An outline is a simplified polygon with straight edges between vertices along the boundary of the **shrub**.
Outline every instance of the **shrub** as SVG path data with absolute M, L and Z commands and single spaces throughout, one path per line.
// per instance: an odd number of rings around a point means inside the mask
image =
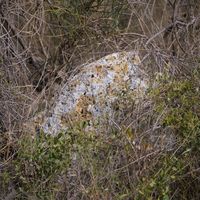
M 68 168 L 70 164 L 71 160 L 70 150 L 72 147 L 72 140 L 70 135 L 63 134 L 61 133 L 54 137 L 41 133 L 37 138 L 33 138 L 29 136 L 25 136 L 20 139 L 19 144 L 19 149 L 17 155 L 17 157 L 14 162 L 15 166 L 16 176 L 18 180 L 19 188 L 21 194 L 30 195 L 30 194 L 35 195 L 39 197 L 47 198 L 49 194 L 53 196 L 54 190 L 58 189 L 56 184 L 56 180 L 60 174 L 64 173 Z
M 156 89 L 154 88 L 151 92 L 152 99 L 155 104 L 155 111 L 158 115 L 162 113 L 162 116 L 160 120 L 160 124 L 163 131 L 167 128 L 172 131 L 176 138 L 176 143 L 171 151 L 167 153 L 162 152 L 162 153 L 157 160 L 148 170 L 147 175 L 142 178 L 138 188 L 138 199 L 198 199 L 200 190 L 198 189 L 199 182 L 198 178 L 199 174 L 199 163 L 200 127 L 200 117 L 199 113 L 200 107 L 199 100 L 200 100 L 198 76 L 193 75 L 186 80 L 180 77 L 173 79 L 169 77 L 160 79 L 159 85 Z

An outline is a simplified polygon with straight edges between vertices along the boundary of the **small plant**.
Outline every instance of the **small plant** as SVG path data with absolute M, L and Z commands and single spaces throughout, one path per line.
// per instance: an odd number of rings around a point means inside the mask
M 48 198 L 48 194 L 56 190 L 56 180 L 58 176 L 65 172 L 68 168 L 70 164 L 71 155 L 70 154 L 70 150 L 72 147 L 72 140 L 70 135 L 64 134 L 61 133 L 54 137 L 41 133 L 38 137 L 33 139 L 29 136 L 25 136 L 19 140 L 19 149 L 17 155 L 17 159 L 14 161 L 16 173 L 16 176 L 19 180 L 19 189 L 21 193 L 37 195 L 39 197 L 43 197 L 47 196 Z
M 144 199 L 151 200 L 155 199 L 162 200 L 168 200 L 172 197 L 172 192 L 171 185 L 178 180 L 181 179 L 181 175 L 185 172 L 185 166 L 182 160 L 173 155 L 163 154 L 165 155 L 160 156 L 156 163 L 151 167 L 153 168 L 149 168 L 148 174 L 146 177 L 142 178 L 141 185 L 140 183 L 137 189 L 138 189 L 138 194 L 136 199 Z M 152 171 L 150 170 L 153 169 Z

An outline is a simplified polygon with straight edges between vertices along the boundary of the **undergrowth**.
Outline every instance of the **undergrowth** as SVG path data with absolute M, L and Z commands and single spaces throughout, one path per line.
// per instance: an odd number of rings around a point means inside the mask
M 199 72 L 194 70 L 199 68 L 199 4 L 197 0 L 185 1 L 171 1 L 149 0 L 140 1 L 120 0 L 89 0 L 13 1 L 9 0 L 0 2 L 1 28 L 0 61 L 0 198 L 5 199 L 11 199 L 10 193 L 13 199 L 93 199 L 139 200 L 200 199 L 199 175 L 200 115 Z M 54 86 L 67 79 L 66 72 L 73 76 L 76 66 L 110 53 L 124 50 L 140 50 L 144 70 L 153 80 L 155 72 L 169 71 L 168 75 L 162 75 L 156 80 L 156 84 L 150 88 L 146 98 L 136 107 L 134 97 L 122 95 L 114 107 L 119 111 L 115 117 L 119 124 L 111 126 L 105 125 L 104 133 L 86 131 L 86 122 L 75 123 L 68 130 L 53 137 L 41 133 L 33 137 L 29 133 L 22 131 L 20 126 L 30 113 L 37 113 L 37 105 L 41 103 L 45 105 L 52 96 L 51 89 L 55 91 Z
M 199 99 L 200 101 L 199 89 L 198 74 L 193 74 L 191 79 L 177 78 L 178 79 L 163 76 L 157 81 L 157 85 L 150 89 L 147 95 L 151 100 L 153 105 L 153 118 L 159 116 L 160 135 L 162 135 L 165 129 L 169 130 L 175 136 L 170 149 L 163 146 L 149 150 L 146 146 L 142 148 L 142 142 L 136 144 L 134 138 L 135 137 L 133 129 L 124 127 L 121 131 L 114 129 L 108 133 L 100 134 L 86 130 L 87 123 L 81 122 L 75 124 L 65 132 L 59 134 L 54 137 L 40 133 L 34 138 L 28 135 L 22 137 L 18 142 L 18 148 L 16 156 L 12 163 L 12 170 L 3 172 L 4 186 L 10 181 L 16 182 L 17 198 L 22 199 L 34 198 L 37 199 L 68 199 L 72 198 L 81 199 L 136 199 L 140 200 L 145 199 L 151 200 L 188 199 L 198 199 L 200 194 L 199 181 L 199 146 L 200 142 L 199 137 L 200 132 L 199 107 Z M 151 143 L 152 141 L 145 140 L 146 143 Z M 154 135 L 154 130 L 150 134 Z
M 174 149 L 166 153 L 162 153 L 157 161 L 149 171 L 147 176 L 143 177 L 139 187 L 139 194 L 138 199 L 198 199 L 200 194 L 199 181 L 199 165 L 200 125 L 200 117 L 199 108 L 200 110 L 199 99 L 200 101 L 198 74 L 193 74 L 191 77 L 174 79 L 162 76 L 157 88 L 151 91 L 152 100 L 155 102 L 155 112 L 162 115 L 160 120 L 160 124 L 163 130 L 167 128 L 171 129 L 176 138 L 176 144 L 174 145 Z

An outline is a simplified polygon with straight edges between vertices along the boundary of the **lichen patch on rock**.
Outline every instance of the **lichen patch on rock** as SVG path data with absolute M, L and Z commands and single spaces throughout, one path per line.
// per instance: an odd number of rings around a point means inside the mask
M 114 53 L 90 64 L 83 65 L 79 73 L 72 77 L 63 87 L 51 111 L 51 115 L 45 119 L 42 128 L 45 133 L 52 134 L 67 130 L 67 122 L 69 118 L 76 121 L 85 120 L 91 121 L 95 119 L 103 120 L 105 116 L 111 117 L 113 112 L 112 106 L 117 99 L 119 99 L 122 93 L 135 93 L 135 96 L 142 96 L 148 86 L 147 82 L 148 82 L 144 72 L 140 68 L 140 59 L 136 52 L 121 52 L 119 53 Z

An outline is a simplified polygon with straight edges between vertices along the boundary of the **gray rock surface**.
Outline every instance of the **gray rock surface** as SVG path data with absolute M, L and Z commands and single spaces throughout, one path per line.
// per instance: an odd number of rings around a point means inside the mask
M 140 67 L 140 60 L 138 54 L 135 52 L 122 52 L 118 53 L 114 53 L 90 64 L 83 65 L 78 73 L 69 80 L 67 82 L 62 88 L 48 117 L 47 116 L 42 124 L 42 128 L 45 133 L 52 134 L 67 130 L 69 119 L 72 121 L 82 121 L 87 120 L 92 127 L 93 122 L 98 120 L 102 121 L 111 118 L 113 113 L 113 105 L 116 101 L 120 101 L 121 95 L 129 93 L 134 93 L 135 101 L 137 101 L 137 97 L 143 95 L 148 86 L 148 81 L 145 74 Z

